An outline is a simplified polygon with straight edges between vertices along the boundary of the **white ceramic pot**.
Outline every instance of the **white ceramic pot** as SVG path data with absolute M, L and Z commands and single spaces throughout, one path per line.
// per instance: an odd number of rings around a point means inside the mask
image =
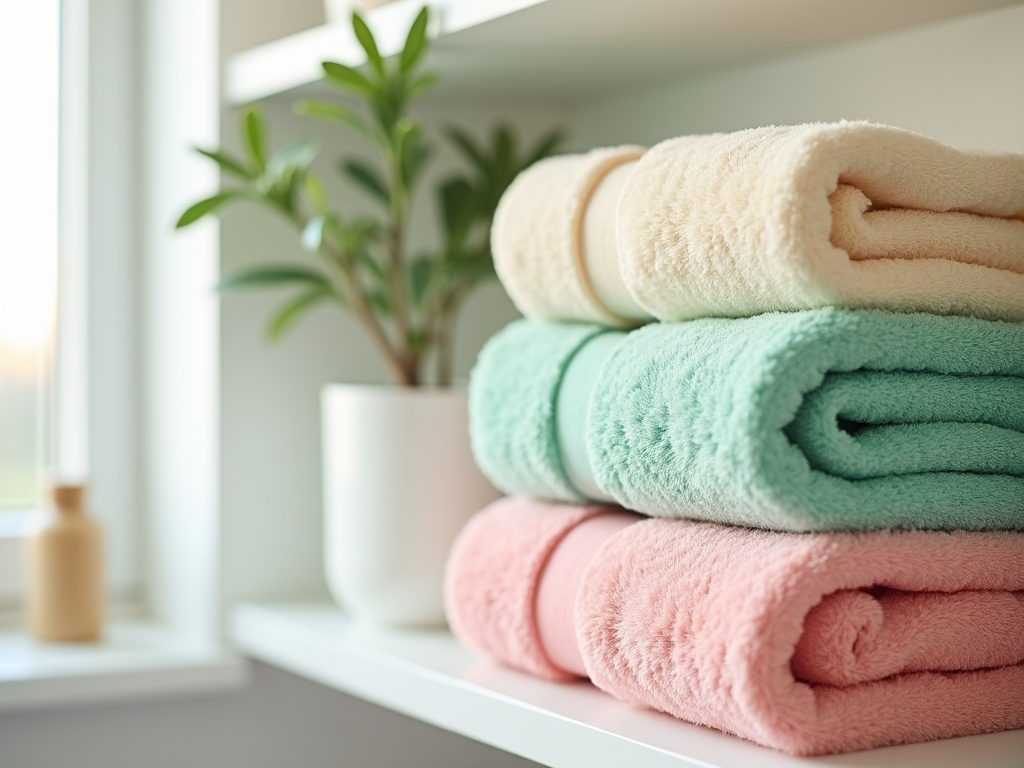
M 499 495 L 473 463 L 468 437 L 467 396 L 465 389 L 439 390 L 331 384 L 322 389 L 323 464 L 325 516 L 324 553 L 326 580 L 334 598 L 356 617 L 381 624 L 415 626 L 443 625 L 444 621 L 442 586 L 444 566 L 452 541 L 470 516 Z

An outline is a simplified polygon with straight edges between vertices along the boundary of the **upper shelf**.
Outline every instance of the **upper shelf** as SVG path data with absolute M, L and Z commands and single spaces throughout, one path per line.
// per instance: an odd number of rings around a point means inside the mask
M 487 97 L 545 99 L 581 98 L 646 82 L 810 47 L 815 47 L 1011 4 L 1019 0 L 869 0 L 823 3 L 819 0 L 675 0 L 441 0 L 431 0 L 436 40 L 429 67 L 443 75 L 437 95 L 464 98 Z M 227 63 L 226 96 L 230 103 L 241 104 L 307 87 L 320 79 L 322 60 L 334 60 L 357 66 L 365 61 L 347 22 L 323 25 L 238 54 Z M 399 0 L 369 13 L 367 19 L 385 56 L 397 52 L 423 0 Z

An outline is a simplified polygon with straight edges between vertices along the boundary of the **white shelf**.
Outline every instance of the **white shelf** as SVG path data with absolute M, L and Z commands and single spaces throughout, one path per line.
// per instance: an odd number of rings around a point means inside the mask
M 1015 0 L 861 0 L 857 2 L 823 2 L 816 0 L 696 0 L 669 2 L 659 0 L 429 0 L 435 14 L 437 41 L 428 66 L 443 75 L 437 96 L 489 98 L 572 99 L 743 61 L 860 37 L 1012 4 Z M 237 54 L 227 65 L 226 99 L 235 105 L 308 87 L 321 78 L 320 62 L 331 59 L 357 66 L 366 60 L 346 22 L 325 25 Z M 400 49 L 405 33 L 424 0 L 401 0 L 375 10 L 367 18 L 386 56 Z
M 0 630 L 0 711 L 132 698 L 202 693 L 242 687 L 248 679 L 247 664 L 244 659 L 221 648 L 201 646 L 183 640 L 164 628 L 147 622 L 115 621 L 108 626 L 103 641 L 98 643 L 43 643 L 32 640 L 20 627 Z
M 816 758 L 794 758 L 721 733 L 621 703 L 587 683 L 553 684 L 501 667 L 462 648 L 447 631 L 402 631 L 375 629 L 355 624 L 330 604 L 245 604 L 234 609 L 231 632 L 240 651 L 257 659 L 423 721 L 556 768 L 676 768 L 687 765 L 708 768 L 801 768 L 827 766 L 962 768 L 1019 768 L 1024 752 L 1024 730 Z

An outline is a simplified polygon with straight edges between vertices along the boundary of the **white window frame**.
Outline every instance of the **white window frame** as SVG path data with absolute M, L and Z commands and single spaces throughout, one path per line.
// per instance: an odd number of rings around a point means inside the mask
M 63 464 L 73 476 L 76 466 L 86 467 L 90 506 L 103 526 L 108 590 L 114 603 L 140 603 L 143 593 L 140 560 L 141 539 L 139 397 L 139 349 L 137 227 L 139 198 L 137 102 L 135 4 L 118 0 L 63 0 L 62 7 L 61 257 L 62 317 L 59 335 L 55 403 L 57 471 Z
M 0 511 L 0 608 L 19 598 L 24 585 L 20 540 L 25 523 L 35 503 L 30 501 L 17 508 L 3 507 Z M 44 84 L 35 79 L 25 79 L 20 85 L 49 102 L 50 117 L 56 122 L 59 97 L 58 93 L 50 89 L 58 85 L 57 62 L 51 62 L 53 68 L 40 70 L 40 74 L 55 75 L 54 81 Z M 45 400 L 50 389 L 50 344 L 47 339 L 35 353 L 38 358 L 37 372 L 40 377 L 37 383 L 39 404 Z M 49 438 L 47 434 L 48 422 L 37 425 L 37 436 L 38 443 L 35 447 L 36 471 L 37 476 L 42 475 Z M 54 155 L 49 163 L 44 164 L 38 169 L 37 182 L 46 185 L 57 179 L 46 179 L 50 172 L 57 173 L 57 125 L 51 125 L 54 142 L 51 148 Z M 22 222 L 27 227 L 49 226 L 56 221 L 57 209 L 56 189 L 52 189 L 52 210 L 35 212 L 41 219 Z M 17 11 L 12 15 L 5 13 L 5 24 L 12 26 L 5 30 L 7 37 L 11 35 L 22 38 L 20 43 L 35 46 L 34 32 L 25 33 L 17 28 Z M 52 43 L 57 43 L 59 49 L 59 0 L 52 0 L 57 26 L 51 31 L 53 38 L 43 44 L 43 50 L 47 50 Z M 53 239 L 46 245 L 53 248 L 52 258 L 56 259 L 57 238 L 54 231 L 46 234 Z M 27 77 L 32 78 L 42 62 L 33 61 L 24 63 L 25 68 L 33 70 Z M 5 57 L 4 65 L 12 70 L 10 74 L 16 78 L 20 75 L 11 65 L 11 59 Z M 3 131 L 4 139 L 17 141 L 17 128 L 13 136 Z M 4 99 L 17 98 L 17 94 L 4 92 Z M 55 286 L 49 286 L 55 298 Z M 0 280 L 7 280 L 5 276 L 0 276 Z M 15 290 L 19 291 L 20 287 L 15 285 Z M 16 102 L 9 105 L 15 108 Z
M 138 393 L 138 270 L 136 265 L 138 188 L 137 155 L 134 7 L 130 2 L 63 0 L 60 11 L 59 254 L 59 321 L 46 418 L 50 428 L 45 470 L 58 482 L 88 481 L 90 505 L 104 530 L 106 580 L 111 603 L 120 609 L 140 607 L 143 597 L 140 553 Z M 16 612 L 24 588 L 23 539 L 30 513 L 9 516 L 0 535 L 0 590 L 7 608 Z

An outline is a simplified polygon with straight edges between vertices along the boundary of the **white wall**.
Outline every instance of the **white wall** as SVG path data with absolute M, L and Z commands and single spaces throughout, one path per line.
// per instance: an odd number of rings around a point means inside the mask
M 762 125 L 845 119 L 866 119 L 918 131 L 950 145 L 966 148 L 1024 151 L 1024 4 L 826 49 L 748 65 L 731 70 L 662 83 L 591 104 L 579 113 L 579 141 L 592 146 L 625 142 L 653 143 L 680 134 L 736 130 Z

